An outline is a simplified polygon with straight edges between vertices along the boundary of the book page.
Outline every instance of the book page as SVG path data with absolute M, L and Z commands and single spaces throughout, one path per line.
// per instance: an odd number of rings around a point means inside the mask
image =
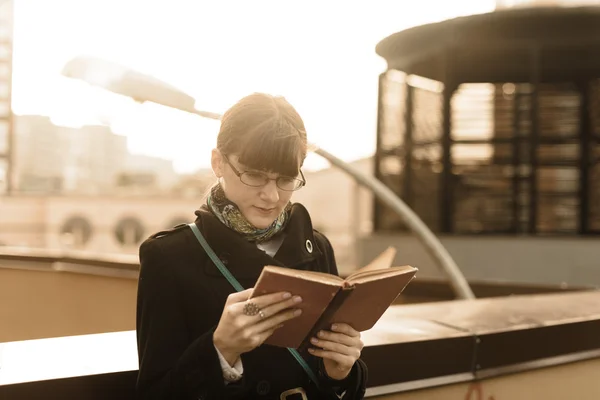
M 372 279 L 363 282 L 357 283 L 349 293 L 343 304 L 339 307 L 327 322 L 327 324 L 336 323 L 346 323 L 352 326 L 355 330 L 362 331 L 371 329 L 387 309 L 415 276 L 418 269 L 411 267 L 389 271 L 391 274 L 381 273 L 369 276 L 367 275 L 365 279 Z
M 355 284 L 369 282 L 374 280 L 388 278 L 393 276 L 406 274 L 408 273 L 412 274 L 415 268 L 411 266 L 400 266 L 398 267 L 392 267 L 381 270 L 375 270 L 369 271 L 369 270 L 355 274 L 350 278 L 346 280 L 347 283 L 353 285 Z
M 293 277 L 316 282 L 334 284 L 338 286 L 341 286 L 343 279 L 338 276 L 326 273 L 314 271 L 300 270 L 293 269 L 274 266 L 265 266 L 263 269 L 263 273 L 269 272 L 271 273 Z
M 397 250 L 393 247 L 389 247 L 379 255 L 367 265 L 359 269 L 348 276 L 347 280 L 351 279 L 355 276 L 364 272 L 385 269 L 391 267 L 397 252 Z

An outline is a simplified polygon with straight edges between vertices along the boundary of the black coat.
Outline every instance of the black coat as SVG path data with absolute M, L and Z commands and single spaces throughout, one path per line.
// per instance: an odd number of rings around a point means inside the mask
M 170 230 L 154 234 L 141 245 L 139 254 L 141 267 L 138 285 L 137 316 L 137 335 L 139 359 L 137 389 L 140 399 L 278 399 L 282 391 L 303 386 L 310 399 L 338 398 L 335 393 L 345 389 L 344 399 L 362 399 L 365 391 L 367 368 L 360 359 L 354 366 L 348 378 L 341 382 L 329 379 L 324 375 L 321 360 L 307 353 L 301 353 L 321 379 L 323 390 L 319 391 L 287 349 L 265 345 L 241 356 L 244 369 L 243 379 L 225 386 L 218 356 L 211 340 L 228 295 L 235 291 L 203 250 L 189 227 L 181 225 Z M 224 225 L 204 207 L 197 211 L 196 223 L 211 247 L 244 288 L 253 287 L 264 265 L 277 265 L 297 269 L 321 271 L 334 274 L 338 273 L 333 250 L 327 238 L 313 229 L 307 209 L 295 203 L 286 230 L 286 236 L 274 259 Z M 311 253 L 306 243 L 307 239 L 314 245 Z

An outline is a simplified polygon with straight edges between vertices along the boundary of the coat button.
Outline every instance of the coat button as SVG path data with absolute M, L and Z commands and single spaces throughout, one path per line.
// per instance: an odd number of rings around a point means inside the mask
M 264 379 L 257 384 L 256 391 L 259 395 L 267 395 L 270 391 L 270 383 Z
M 306 240 L 306 243 L 305 243 L 307 251 L 310 253 L 314 252 L 313 251 L 313 245 L 311 241 L 310 240 Z
M 222 265 L 228 265 L 229 259 L 229 253 L 224 253 L 219 256 L 220 261 L 224 264 Z

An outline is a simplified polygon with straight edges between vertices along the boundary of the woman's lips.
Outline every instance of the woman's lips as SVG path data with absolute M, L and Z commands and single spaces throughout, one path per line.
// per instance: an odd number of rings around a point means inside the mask
M 259 213 L 267 215 L 273 212 L 275 208 L 264 208 L 256 206 L 254 206 L 255 209 L 259 211 Z

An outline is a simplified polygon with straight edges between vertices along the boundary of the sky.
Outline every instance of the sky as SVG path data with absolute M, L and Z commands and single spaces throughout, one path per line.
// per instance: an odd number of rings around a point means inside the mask
M 214 146 L 219 123 L 153 104 L 138 104 L 129 99 L 62 76 L 61 71 L 66 62 L 79 55 L 93 56 L 116 62 L 163 80 L 185 91 L 196 99 L 196 108 L 221 113 L 243 96 L 256 91 L 286 96 L 303 117 L 310 141 L 347 161 L 373 155 L 375 148 L 378 75 L 385 70 L 385 62 L 375 52 L 375 45 L 386 36 L 409 27 L 463 15 L 493 11 L 495 0 L 422 0 L 418 1 L 384 0 L 357 1 L 319 0 L 310 1 L 258 0 L 251 1 L 215 0 L 14 0 L 13 111 L 17 114 L 36 114 L 49 116 L 57 124 L 72 126 L 95 123 L 109 124 L 117 134 L 127 135 L 130 152 L 172 159 L 177 172 L 187 173 L 209 166 L 210 151 Z M 307 169 L 318 169 L 327 164 L 316 155 L 310 155 L 305 164 Z

